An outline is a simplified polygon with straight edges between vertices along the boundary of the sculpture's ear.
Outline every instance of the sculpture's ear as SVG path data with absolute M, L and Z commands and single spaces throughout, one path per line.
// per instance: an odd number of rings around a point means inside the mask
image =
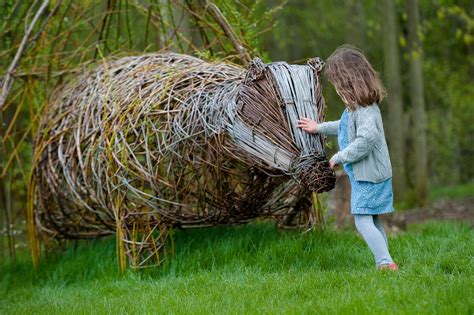
M 256 56 L 248 66 L 247 68 L 247 72 L 244 79 L 244 84 L 247 84 L 257 80 L 259 80 L 263 78 L 266 66 L 260 58 L 257 57 Z
M 313 58 L 312 58 L 307 61 L 308 66 L 311 68 L 312 68 L 319 76 L 322 71 L 325 64 L 325 63 L 321 58 L 317 57 Z

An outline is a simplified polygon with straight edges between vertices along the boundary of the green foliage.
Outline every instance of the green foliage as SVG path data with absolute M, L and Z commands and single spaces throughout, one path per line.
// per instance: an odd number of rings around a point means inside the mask
M 428 201 L 431 202 L 442 199 L 455 199 L 474 198 L 474 183 L 470 182 L 465 184 L 448 185 L 444 184 L 444 185 L 433 186 L 429 189 L 428 194 Z M 395 209 L 400 210 L 412 209 L 417 206 L 416 201 L 416 192 L 412 189 L 407 193 L 407 197 L 403 200 L 395 203 Z
M 423 28 L 427 34 L 424 38 L 424 65 L 427 106 L 429 122 L 429 131 L 430 167 L 432 171 L 432 181 L 438 185 L 470 181 L 474 174 L 471 164 L 474 153 L 472 145 L 474 132 L 471 113 L 474 109 L 474 87 L 472 80 L 474 65 L 474 44 L 464 40 L 464 35 L 472 36 L 474 29 L 474 14 L 472 5 L 466 1 L 461 5 L 451 1 L 444 1 L 443 5 L 435 10 L 428 10 L 432 4 L 428 2 L 422 2 L 425 13 Z
M 236 56 L 235 48 L 220 26 L 203 6 L 194 1 L 165 1 L 157 0 L 135 1 L 124 0 L 108 1 L 84 1 L 72 0 L 62 2 L 48 23 L 44 23 L 58 1 L 51 1 L 46 11 L 34 28 L 27 48 L 21 57 L 19 65 L 15 71 L 15 81 L 4 112 L 0 117 L 1 148 L 0 153 L 0 181 L 5 190 L 0 192 L 0 198 L 10 201 L 9 214 L 15 223 L 22 221 L 25 215 L 27 187 L 32 158 L 33 141 L 44 104 L 50 100 L 53 91 L 85 69 L 92 67 L 103 58 L 135 55 L 166 50 L 195 55 L 208 59 L 224 59 L 243 64 L 240 57 Z M 273 17 L 280 5 L 269 7 L 261 1 L 223 1 L 216 1 L 241 43 L 248 49 L 250 55 L 259 55 L 268 60 L 268 54 L 260 50 L 262 34 L 270 30 L 274 22 Z M 31 22 L 41 2 L 6 0 L 0 6 L 0 16 L 5 17 L 0 23 L 0 74 L 2 77 L 13 60 L 23 37 L 26 28 Z M 0 222 L 4 224 L 2 208 L 0 209 Z M 5 239 L 0 234 L 0 246 Z M 43 24 L 45 29 L 39 33 Z M 204 36 L 209 42 L 203 42 Z
M 474 183 L 469 183 L 467 184 L 447 186 L 442 186 L 434 187 L 430 190 L 429 194 L 429 198 L 432 200 L 447 198 L 455 199 L 464 198 L 474 198 Z
M 275 21 L 274 17 L 283 7 L 283 0 L 273 6 L 269 6 L 266 2 L 261 0 L 255 1 L 244 1 L 238 2 L 223 0 L 214 1 L 222 11 L 229 22 L 237 32 L 239 37 L 243 39 L 247 49 L 251 52 L 251 56 L 257 56 L 266 62 L 270 61 L 268 52 L 263 50 L 262 49 L 265 39 L 263 35 L 271 30 L 276 22 Z M 217 23 L 214 27 L 218 27 Z
M 31 269 L 29 260 L 23 257 L 18 265 L 3 265 L 0 277 L 0 310 L 1 314 L 58 313 L 207 313 L 355 313 L 471 313 L 474 309 L 474 232 L 468 225 L 449 223 L 435 223 L 413 226 L 405 233 L 390 237 L 391 254 L 401 266 L 398 273 L 375 271 L 371 253 L 361 238 L 352 231 L 337 232 L 332 230 L 304 234 L 278 231 L 273 225 L 266 223 L 255 223 L 248 226 L 194 230 L 181 230 L 176 233 L 176 255 L 161 267 L 119 276 L 116 268 L 114 239 L 83 242 L 68 247 L 65 253 L 49 257 L 36 275 Z

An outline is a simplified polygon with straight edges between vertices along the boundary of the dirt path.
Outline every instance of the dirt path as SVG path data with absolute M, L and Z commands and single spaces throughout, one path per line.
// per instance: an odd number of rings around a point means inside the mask
M 385 221 L 388 227 L 393 230 L 401 229 L 405 229 L 408 224 L 419 223 L 429 220 L 453 220 L 467 222 L 474 227 L 474 197 L 457 200 L 438 200 L 423 208 L 418 208 L 410 210 L 397 211 L 392 215 L 388 215 L 385 217 Z

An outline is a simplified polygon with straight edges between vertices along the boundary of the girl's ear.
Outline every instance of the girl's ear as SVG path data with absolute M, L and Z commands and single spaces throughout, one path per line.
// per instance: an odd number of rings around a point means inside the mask
M 319 76 L 322 71 L 325 64 L 325 63 L 321 58 L 317 57 L 309 59 L 308 59 L 307 63 L 310 68 L 312 68 Z

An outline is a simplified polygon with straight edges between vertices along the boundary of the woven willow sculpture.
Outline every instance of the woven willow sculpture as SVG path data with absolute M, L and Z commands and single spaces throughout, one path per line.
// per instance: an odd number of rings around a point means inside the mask
M 308 191 L 326 191 L 334 187 L 335 177 L 325 158 L 324 141 L 321 136 L 304 133 L 296 127 L 296 120 L 302 116 L 322 121 L 324 103 L 318 78 L 323 64 L 319 59 L 311 59 L 307 65 L 289 65 L 285 63 L 263 64 L 257 57 L 246 70 L 238 65 L 208 62 L 186 55 L 166 53 L 144 55 L 105 62 L 63 88 L 45 110 L 36 140 L 32 191 L 36 229 L 47 243 L 51 239 L 93 238 L 116 233 L 119 244 L 119 260 L 122 266 L 127 256 L 131 265 L 136 268 L 158 264 L 163 258 L 164 249 L 171 228 L 239 224 L 258 217 L 273 217 L 283 225 L 311 225 L 314 220 L 309 204 Z

